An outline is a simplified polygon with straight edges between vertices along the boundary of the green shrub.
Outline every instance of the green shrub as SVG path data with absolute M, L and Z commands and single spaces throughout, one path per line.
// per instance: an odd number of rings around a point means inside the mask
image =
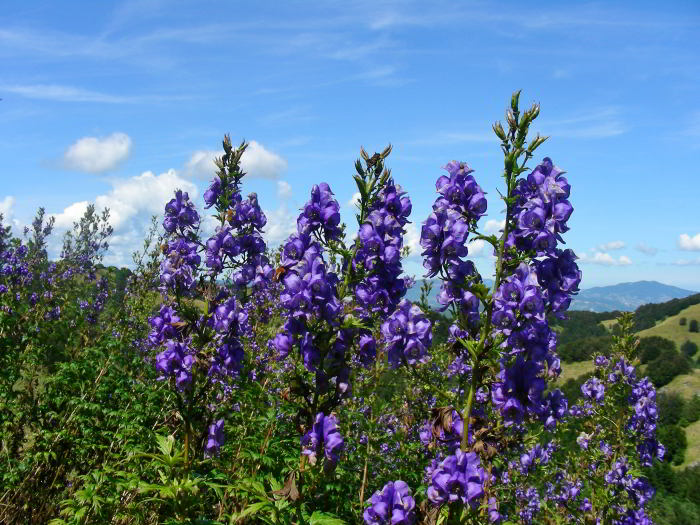
M 691 341 L 685 341 L 681 347 L 681 353 L 689 358 L 694 356 L 698 350 L 698 345 Z

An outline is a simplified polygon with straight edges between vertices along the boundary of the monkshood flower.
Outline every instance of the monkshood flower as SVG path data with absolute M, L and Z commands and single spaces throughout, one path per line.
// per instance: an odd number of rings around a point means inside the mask
M 434 277 L 446 266 L 455 265 L 459 268 L 459 260 L 468 254 L 468 249 L 466 245 L 469 229 L 468 223 L 458 212 L 451 208 L 441 208 L 432 212 L 422 225 L 420 244 L 424 250 L 421 254 L 424 259 L 423 265 L 428 271 L 425 277 Z
M 309 458 L 310 463 L 313 465 L 317 463 L 317 457 L 323 454 L 325 458 L 324 468 L 327 470 L 332 470 L 338 462 L 340 452 L 344 449 L 344 440 L 337 428 L 337 421 L 334 415 L 325 416 L 322 412 L 317 414 L 316 418 L 311 430 L 304 435 L 301 439 L 302 453 Z
M 166 258 L 161 262 L 160 273 L 160 279 L 163 286 L 167 289 L 178 289 L 182 291 L 190 290 L 194 287 L 197 270 L 201 260 L 196 243 L 187 240 L 183 238 L 178 238 L 168 241 L 166 248 Z
M 225 301 L 217 306 L 214 310 L 209 322 L 213 329 L 219 333 L 224 334 L 231 333 L 235 335 L 239 332 L 240 327 L 246 324 L 248 317 L 247 313 L 241 309 L 239 304 L 234 297 L 230 297 Z
M 381 325 L 381 332 L 388 349 L 388 361 L 392 368 L 396 368 L 405 362 L 411 365 L 425 362 L 428 357 L 427 353 L 432 341 L 431 323 L 419 307 L 404 299 L 399 304 L 397 310 Z
M 173 307 L 162 305 L 157 315 L 150 318 L 149 323 L 152 329 L 148 338 L 151 344 L 155 346 L 162 344 L 165 340 L 174 338 L 177 333 L 176 324 L 182 321 Z
M 369 505 L 365 510 L 363 516 L 365 525 L 411 525 L 416 522 L 415 505 L 415 501 L 408 485 L 404 481 L 398 480 L 393 482 L 388 482 L 382 489 L 375 492 L 368 501 Z
M 464 504 L 468 504 L 474 508 L 478 506 L 480 500 L 484 493 L 483 486 L 486 476 L 481 464 L 479 456 L 473 452 L 466 453 L 457 448 L 454 454 L 445 458 L 433 472 L 430 484 L 426 492 L 427 497 L 433 504 L 438 505 L 460 501 Z
M 183 390 L 191 383 L 192 379 L 191 369 L 196 359 L 191 354 L 191 350 L 186 342 L 178 342 L 170 340 L 166 342 L 166 350 L 160 353 L 156 357 L 156 368 L 162 375 L 159 379 L 165 379 L 169 377 L 175 377 L 176 385 L 179 390 Z
M 407 223 L 412 207 L 410 199 L 402 188 L 393 181 L 390 177 L 371 205 L 365 221 L 360 227 L 358 234 L 358 246 L 351 265 L 356 271 L 360 266 L 368 273 L 355 288 L 355 295 L 358 305 L 366 312 L 378 312 L 383 319 L 392 312 L 404 296 L 408 288 L 407 278 L 401 276 L 403 271 L 400 257 L 403 244 L 404 227 Z
M 442 175 L 436 182 L 436 188 L 442 197 L 437 199 L 433 208 L 452 208 L 457 210 L 470 221 L 475 222 L 486 213 L 487 202 L 483 191 L 471 174 L 474 170 L 465 163 L 452 160 L 442 168 L 449 172 L 449 177 Z
M 319 185 L 314 185 L 311 191 L 311 198 L 304 206 L 302 211 L 297 220 L 297 229 L 300 234 L 309 234 L 314 231 L 322 230 L 325 238 L 328 240 L 335 240 L 339 239 L 342 232 L 339 227 L 340 222 L 339 203 L 333 197 L 333 193 L 327 183 L 322 183 Z
M 534 262 L 539 283 L 543 290 L 543 298 L 549 310 L 561 317 L 571 304 L 571 297 L 577 293 L 582 274 L 576 263 L 577 256 L 571 249 L 563 250 L 555 249 L 553 254 L 542 259 L 536 259 Z
M 568 230 L 566 223 L 574 209 L 567 199 L 570 193 L 570 185 L 563 175 L 563 171 L 555 167 L 547 156 L 527 177 L 519 179 L 514 194 L 518 200 L 513 213 L 516 220 L 516 226 L 509 236 L 508 244 L 524 251 L 534 250 L 538 255 L 553 254 L 558 242 L 563 242 L 560 234 Z
M 522 356 L 518 356 L 514 364 L 507 368 L 501 365 L 501 369 L 493 386 L 491 394 L 494 407 L 500 411 L 504 418 L 506 425 L 517 424 L 521 423 L 527 414 L 539 416 L 545 411 L 542 395 L 547 383 L 539 376 L 542 368 L 538 363 L 524 360 Z
M 215 176 L 207 190 L 203 193 L 203 198 L 206 204 L 205 209 L 209 209 L 210 208 L 217 203 L 219 197 L 222 191 L 222 187 L 221 180 L 218 175 Z
M 498 502 L 495 497 L 490 497 L 488 501 L 488 505 L 489 521 L 491 523 L 500 523 L 502 517 L 499 511 Z
M 191 228 L 196 228 L 199 226 L 200 218 L 194 206 L 189 200 L 188 193 L 177 190 L 175 194 L 175 198 L 169 201 L 165 207 L 165 216 L 163 226 L 166 232 L 172 233 L 177 230 L 184 232 Z
M 605 390 L 605 386 L 598 379 L 594 377 L 586 381 L 581 387 L 581 391 L 584 396 L 585 397 L 598 403 L 601 404 L 604 398 Z
M 209 426 L 208 438 L 205 447 L 205 455 L 209 456 L 218 455 L 221 447 L 224 442 L 224 419 L 220 419 Z

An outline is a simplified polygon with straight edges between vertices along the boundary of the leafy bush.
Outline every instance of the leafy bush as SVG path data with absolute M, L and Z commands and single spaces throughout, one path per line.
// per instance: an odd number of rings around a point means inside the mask
M 676 376 L 689 373 L 691 370 L 691 365 L 688 359 L 674 349 L 667 349 L 662 351 L 658 358 L 650 362 L 647 370 L 650 378 L 653 383 L 657 388 L 665 385 L 671 382 Z
M 691 358 L 697 353 L 698 349 L 698 345 L 690 340 L 684 342 L 681 346 L 681 353 L 687 357 Z
M 662 352 L 673 352 L 677 349 L 673 341 L 657 336 L 652 336 L 650 337 L 645 337 L 640 339 L 639 350 L 640 359 L 643 364 L 648 363 L 658 358 Z
M 697 333 L 698 331 L 698 321 L 695 319 L 694 319 L 690 321 L 689 326 L 689 331 Z

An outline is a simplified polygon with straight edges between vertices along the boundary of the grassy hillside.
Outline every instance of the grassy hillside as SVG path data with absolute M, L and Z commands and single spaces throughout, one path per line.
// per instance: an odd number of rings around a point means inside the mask
M 676 315 L 671 316 L 657 323 L 656 326 L 643 330 L 638 333 L 639 337 L 658 336 L 674 341 L 678 348 L 687 340 L 693 341 L 700 346 L 700 333 L 696 333 L 689 332 L 688 326 L 691 320 L 696 318 L 700 323 L 700 304 L 695 304 L 684 309 Z M 684 316 L 687 320 L 686 325 L 682 326 L 679 323 Z
M 685 456 L 683 464 L 678 467 L 680 468 L 684 468 L 700 462 L 700 421 L 691 424 L 685 429 L 688 446 L 685 452 Z

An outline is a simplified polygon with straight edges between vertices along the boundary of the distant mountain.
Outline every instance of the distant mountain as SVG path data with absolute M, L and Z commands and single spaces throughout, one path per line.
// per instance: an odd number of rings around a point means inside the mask
M 643 304 L 654 303 L 662 303 L 674 299 L 683 298 L 695 294 L 696 292 L 668 285 L 655 281 L 639 281 L 628 283 L 621 283 L 616 285 L 600 287 L 595 287 L 583 290 L 573 298 L 570 309 L 597 312 L 618 311 L 633 311 Z
M 643 304 L 654 303 L 661 303 L 674 299 L 687 297 L 698 292 L 683 289 L 654 281 L 639 281 L 630 283 L 621 283 L 616 285 L 590 288 L 583 290 L 573 298 L 570 309 L 575 310 L 599 312 L 622 311 L 633 311 Z M 407 292 L 406 299 L 417 303 L 420 299 L 420 291 L 423 280 L 417 280 L 415 285 Z M 435 308 L 438 304 L 436 298 L 439 292 L 441 283 L 438 279 L 431 279 L 433 286 L 428 301 L 429 305 Z M 492 283 L 491 279 L 484 282 L 490 287 Z

